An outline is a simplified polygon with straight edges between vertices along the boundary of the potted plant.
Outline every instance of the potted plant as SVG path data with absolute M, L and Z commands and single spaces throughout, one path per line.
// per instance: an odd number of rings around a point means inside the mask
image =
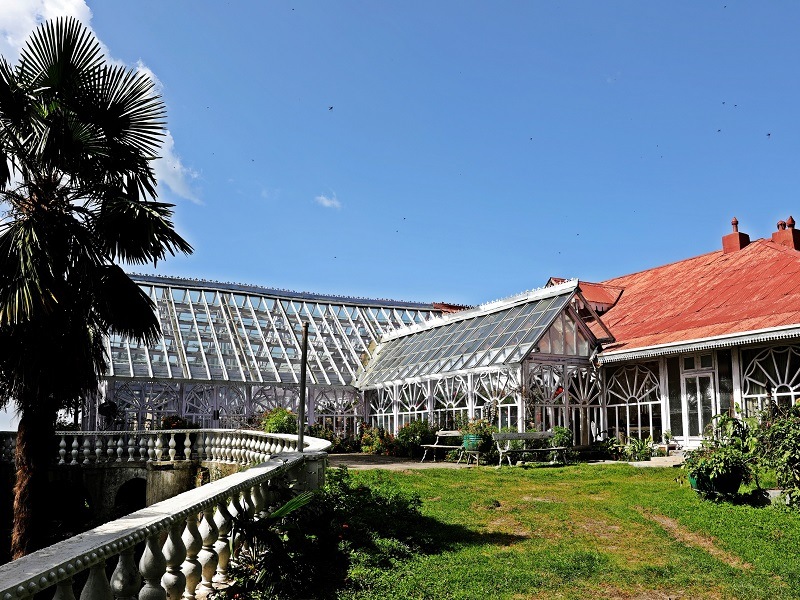
M 754 475 L 750 464 L 751 456 L 747 449 L 748 428 L 741 420 L 725 415 L 719 415 L 716 419 L 700 448 L 687 453 L 683 466 L 686 470 L 691 488 L 699 492 L 728 495 L 737 493 L 741 483 L 749 483 Z

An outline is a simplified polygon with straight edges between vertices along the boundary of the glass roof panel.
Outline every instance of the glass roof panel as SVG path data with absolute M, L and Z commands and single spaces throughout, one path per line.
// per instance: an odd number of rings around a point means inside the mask
M 482 314 L 478 308 L 471 316 L 455 314 L 449 323 L 446 316 L 444 322 L 384 342 L 380 353 L 367 367 L 358 384 L 363 387 L 415 377 L 438 376 L 460 370 L 520 362 L 551 325 L 554 319 L 562 312 L 575 288 L 559 288 L 548 295 L 547 291 L 511 306 L 501 307 Z

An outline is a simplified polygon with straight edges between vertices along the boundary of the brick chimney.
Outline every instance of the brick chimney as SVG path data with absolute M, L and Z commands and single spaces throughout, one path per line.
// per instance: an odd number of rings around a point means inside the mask
M 741 250 L 750 243 L 749 235 L 738 231 L 738 221 L 735 216 L 731 222 L 733 232 L 722 237 L 723 253 L 727 254 Z
M 777 231 L 772 234 L 772 241 L 778 244 L 786 246 L 796 250 L 800 250 L 800 232 L 795 227 L 795 221 L 791 215 L 786 221 L 779 221 L 777 224 Z

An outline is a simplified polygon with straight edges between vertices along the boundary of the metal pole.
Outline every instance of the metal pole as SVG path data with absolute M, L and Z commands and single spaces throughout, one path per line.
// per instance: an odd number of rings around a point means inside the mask
M 298 406 L 298 450 L 303 453 L 304 445 L 304 433 L 306 401 L 306 371 L 307 355 L 308 333 L 309 322 L 303 322 L 302 327 L 301 361 L 300 382 L 300 396 Z

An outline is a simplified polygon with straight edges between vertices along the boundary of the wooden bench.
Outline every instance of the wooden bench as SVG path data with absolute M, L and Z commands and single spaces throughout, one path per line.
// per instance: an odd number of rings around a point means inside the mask
M 567 453 L 568 448 L 564 446 L 531 447 L 532 443 L 544 441 L 548 441 L 554 437 L 554 432 L 527 432 L 523 433 L 493 433 L 492 438 L 496 443 L 499 454 L 499 465 L 502 465 L 504 457 L 508 462 L 511 467 L 511 455 L 514 454 L 552 452 L 561 457 L 561 462 L 566 464 L 567 460 Z M 512 447 L 512 442 L 521 441 L 523 446 L 519 448 Z
M 424 462 L 425 459 L 429 450 L 433 450 L 433 461 L 436 462 L 436 449 L 451 450 L 457 450 L 462 449 L 463 445 L 462 441 L 463 435 L 459 430 L 440 430 L 436 432 L 436 439 L 434 444 L 422 444 L 421 447 L 425 449 L 421 462 Z M 444 440 L 451 439 L 454 438 L 458 438 L 459 443 L 454 445 L 445 443 Z

